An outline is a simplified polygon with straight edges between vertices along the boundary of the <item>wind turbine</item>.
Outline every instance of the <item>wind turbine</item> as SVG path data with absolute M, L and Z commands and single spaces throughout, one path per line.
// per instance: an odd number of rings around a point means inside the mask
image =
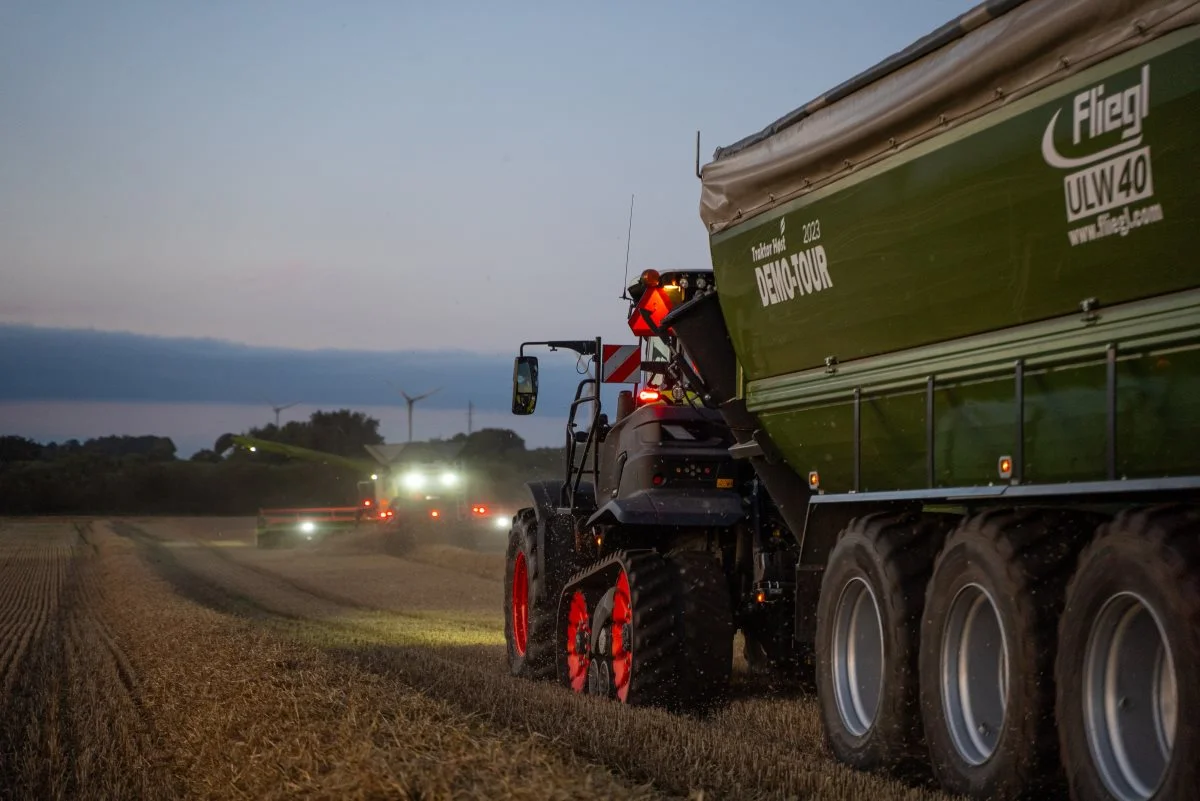
M 413 426 L 413 408 L 416 403 L 438 392 L 441 388 L 440 387 L 417 396 L 411 396 L 403 390 L 398 390 L 401 395 L 405 400 L 407 405 L 408 437 L 408 442 L 412 442 Z
M 300 402 L 294 402 L 283 405 L 278 405 L 270 404 L 275 414 L 275 425 L 277 429 L 279 426 L 281 412 L 297 405 Z

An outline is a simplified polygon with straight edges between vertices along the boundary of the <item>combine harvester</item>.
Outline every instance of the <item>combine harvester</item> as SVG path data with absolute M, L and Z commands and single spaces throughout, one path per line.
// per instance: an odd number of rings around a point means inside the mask
M 714 274 L 646 272 L 635 286 L 631 324 L 670 345 L 669 365 L 648 364 L 683 400 L 639 404 L 623 393 L 612 422 L 601 411 L 597 377 L 582 381 L 568 419 L 572 460 L 563 481 L 536 483 L 510 534 L 504 603 L 511 672 L 627 703 L 698 709 L 720 700 L 730 676 L 732 634 L 742 629 L 752 663 L 814 674 L 825 740 L 837 760 L 866 770 L 926 763 L 944 789 L 981 799 L 1056 798 L 1172 801 L 1195 797 L 1200 783 L 1200 727 L 1188 715 L 1200 707 L 1200 248 L 1200 5 L 1194 0 L 1004 0 L 983 4 L 903 51 L 717 155 L 702 171 L 702 217 L 710 235 Z M 515 363 L 513 412 L 530 414 L 536 406 L 537 363 L 527 344 Z M 602 342 L 583 340 L 539 343 L 580 352 L 604 377 Z
M 306 543 L 369 524 L 384 525 L 410 543 L 436 539 L 472 547 L 507 529 L 512 517 L 475 495 L 470 471 L 457 456 L 462 446 L 452 442 L 364 446 L 373 460 L 360 460 L 248 436 L 227 434 L 218 439 L 215 449 L 218 454 L 237 446 L 251 453 L 270 453 L 293 459 L 341 466 L 364 478 L 357 482 L 357 505 L 352 507 L 318 507 L 259 509 L 256 540 L 259 547 L 276 547 Z
M 384 523 L 394 517 L 386 505 L 379 502 L 377 487 L 379 464 L 268 440 L 241 435 L 225 434 L 216 441 L 214 449 L 218 455 L 236 447 L 251 453 L 270 453 L 292 459 L 335 465 L 369 478 L 357 482 L 358 504 L 350 507 L 265 508 L 259 510 L 256 522 L 256 545 L 261 548 L 280 547 L 322 540 L 331 535 L 354 529 L 364 523 Z

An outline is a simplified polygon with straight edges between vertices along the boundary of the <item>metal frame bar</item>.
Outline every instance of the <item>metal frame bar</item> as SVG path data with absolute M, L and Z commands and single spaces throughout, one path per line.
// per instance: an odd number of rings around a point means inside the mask
M 935 377 L 931 374 L 927 377 L 926 392 L 926 436 L 927 458 L 927 483 L 930 489 L 936 487 L 935 436 L 934 416 L 935 412 Z
M 567 479 L 563 487 L 564 496 L 559 500 L 573 512 L 577 511 L 575 499 L 585 474 L 590 474 L 598 483 L 599 471 L 599 447 L 597 425 L 600 415 L 601 399 L 602 339 L 598 336 L 594 341 L 594 350 L 589 354 L 587 350 L 581 351 L 581 355 L 589 355 L 596 371 L 596 377 L 582 379 L 577 386 L 575 397 L 570 406 L 567 424 Z M 583 454 L 577 469 L 575 463 L 578 450 L 572 428 L 577 410 L 581 405 L 592 404 L 590 422 L 587 439 L 583 444 Z M 588 397 L 583 397 L 583 390 L 590 385 L 593 390 Z M 587 463 L 590 454 L 592 463 L 589 470 Z
M 820 494 L 811 496 L 808 503 L 817 504 L 917 501 L 965 501 L 973 499 L 1024 498 L 1039 498 L 1047 496 L 1092 497 L 1104 500 L 1136 494 L 1200 491 L 1200 476 L 1182 476 L 1182 477 L 1066 483 L 1013 485 L 1003 484 L 988 486 L 961 487 L 877 492 Z
M 853 415 L 853 450 L 853 486 L 856 493 L 861 490 L 861 399 L 862 393 L 860 388 L 854 388 Z
M 1107 476 L 1109 480 L 1117 480 L 1117 466 L 1118 448 L 1117 437 L 1118 433 L 1117 412 L 1117 343 L 1110 343 L 1106 349 L 1106 386 L 1107 408 L 1106 452 Z
M 1013 484 L 1020 484 L 1023 479 L 1025 429 L 1024 421 L 1025 403 L 1025 363 L 1023 359 L 1017 359 L 1015 363 L 1015 413 L 1016 417 L 1015 440 L 1011 480 Z

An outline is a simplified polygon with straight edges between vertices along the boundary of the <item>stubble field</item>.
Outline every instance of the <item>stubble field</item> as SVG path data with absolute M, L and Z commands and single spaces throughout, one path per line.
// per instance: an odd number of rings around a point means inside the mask
M 505 670 L 501 606 L 502 556 L 429 545 L 402 559 L 388 554 L 375 537 L 354 534 L 305 549 L 260 551 L 252 546 L 252 521 L 220 519 L 115 519 L 111 520 L 0 520 L 0 798 L 698 798 L 945 799 L 924 787 L 851 771 L 833 763 L 822 749 L 814 699 L 769 689 L 737 670 L 730 703 L 706 719 L 692 718 L 575 696 L 558 687 L 513 680 Z

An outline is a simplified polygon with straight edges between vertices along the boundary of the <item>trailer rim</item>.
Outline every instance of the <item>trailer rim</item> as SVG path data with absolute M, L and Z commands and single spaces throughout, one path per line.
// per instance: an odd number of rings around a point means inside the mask
M 855 576 L 844 585 L 835 608 L 832 650 L 835 699 L 842 724 L 853 736 L 862 737 L 874 724 L 879 710 L 884 676 L 884 646 L 881 616 L 875 593 L 866 581 Z
M 1140 594 L 1120 591 L 1106 601 L 1092 624 L 1084 654 L 1084 702 L 1085 728 L 1090 752 L 1101 778 L 1109 792 L 1120 801 L 1142 801 L 1154 796 L 1167 772 L 1176 733 L 1178 699 L 1173 655 L 1158 613 Z
M 1008 645 L 995 601 L 991 594 L 978 583 L 970 583 L 960 588 L 951 604 L 944 628 L 940 662 L 941 690 L 946 722 L 954 748 L 965 762 L 977 767 L 990 759 L 998 746 L 1007 711 L 1009 667 L 1008 662 Z
M 515 558 L 511 593 L 512 607 L 512 617 L 513 645 L 518 655 L 525 655 L 527 651 L 529 606 L 528 602 L 529 590 L 528 571 L 526 558 L 524 552 L 518 552 Z

